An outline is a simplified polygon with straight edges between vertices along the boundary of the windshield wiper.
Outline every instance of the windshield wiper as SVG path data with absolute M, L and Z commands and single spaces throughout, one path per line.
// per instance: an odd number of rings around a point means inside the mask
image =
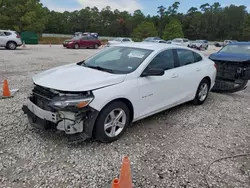
M 85 63 L 85 66 L 90 68 L 102 71 L 109 72 L 109 73 L 113 73 L 113 70 L 102 67 L 98 66 L 94 66 L 86 65 Z

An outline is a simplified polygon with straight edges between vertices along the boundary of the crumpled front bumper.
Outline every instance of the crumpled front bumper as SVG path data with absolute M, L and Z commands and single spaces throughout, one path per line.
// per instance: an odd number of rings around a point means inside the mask
M 32 102 L 33 101 L 28 100 L 27 104 L 22 107 L 23 112 L 27 115 L 30 124 L 37 128 L 42 129 L 54 129 L 58 130 L 63 131 L 68 135 L 81 134 L 81 137 L 87 138 L 91 138 L 95 123 L 97 117 L 99 113 L 97 110 L 89 108 L 85 112 L 81 113 L 80 114 L 82 119 L 80 121 L 74 118 L 76 114 L 72 112 L 52 112 L 44 110 L 40 108 Z

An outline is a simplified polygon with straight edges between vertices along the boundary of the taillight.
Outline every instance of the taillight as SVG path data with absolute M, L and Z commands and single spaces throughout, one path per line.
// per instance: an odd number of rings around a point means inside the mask
M 18 33 L 16 37 L 17 38 L 21 38 L 21 37 Z
M 214 63 L 214 67 L 216 68 L 217 71 L 217 65 L 218 64 Z

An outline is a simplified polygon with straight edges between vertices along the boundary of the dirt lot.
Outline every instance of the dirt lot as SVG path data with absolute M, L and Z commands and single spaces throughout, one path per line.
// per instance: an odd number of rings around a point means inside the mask
M 11 99 L 0 100 L 0 187 L 61 187 L 108 188 L 112 179 L 118 176 L 122 157 L 127 154 L 130 158 L 135 188 L 165 188 L 169 187 L 198 188 L 208 187 L 206 179 L 211 187 L 236 187 L 245 188 L 250 187 L 250 157 L 241 157 L 214 162 L 208 171 L 205 171 L 211 162 L 222 157 L 250 153 L 250 89 L 234 94 L 226 95 L 211 93 L 205 104 L 197 107 L 190 104 L 185 104 L 141 121 L 134 124 L 119 141 L 109 144 L 104 144 L 91 140 L 78 145 L 70 145 L 64 137 L 53 132 L 43 132 L 29 126 L 27 119 L 21 110 L 21 108 L 32 88 L 32 76 L 41 71 L 53 67 L 79 61 L 97 52 L 99 50 L 74 50 L 64 49 L 60 46 L 30 46 L 14 51 L 8 51 L 0 48 L 0 83 L 4 79 L 8 79 L 11 88 L 20 88 L 19 92 Z M 212 47 L 204 53 L 207 55 L 218 49 Z

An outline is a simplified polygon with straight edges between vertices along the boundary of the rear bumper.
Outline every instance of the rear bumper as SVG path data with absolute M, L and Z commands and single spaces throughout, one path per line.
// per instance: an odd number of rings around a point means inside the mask
M 76 114 L 72 112 L 55 112 L 55 113 L 48 111 L 42 109 L 37 106 L 30 100 L 28 100 L 27 104 L 22 107 L 24 114 L 26 114 L 31 125 L 37 128 L 46 130 L 47 129 L 54 129 L 65 132 L 68 135 L 84 135 L 85 140 L 86 139 L 92 137 L 92 134 L 96 119 L 99 113 L 97 110 L 91 109 L 90 108 L 85 111 L 87 112 L 82 113 L 81 119 L 74 119 Z M 60 118 L 63 117 L 65 118 Z

